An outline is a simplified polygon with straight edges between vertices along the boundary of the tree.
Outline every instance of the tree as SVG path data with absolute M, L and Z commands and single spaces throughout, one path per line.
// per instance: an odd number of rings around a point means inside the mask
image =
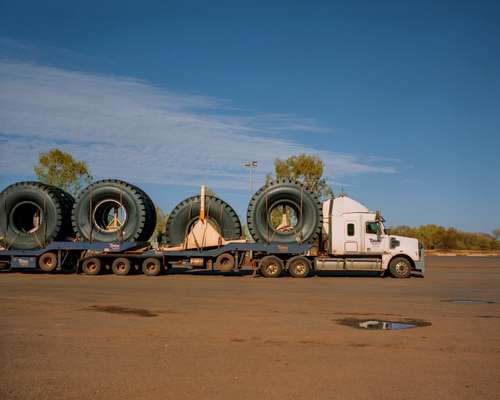
M 318 194 L 321 198 L 323 200 L 333 197 L 333 190 L 328 184 L 323 176 L 324 168 L 324 162 L 320 157 L 315 155 L 300 154 L 295 156 L 291 156 L 284 160 L 280 159 L 275 159 L 275 174 L 278 179 L 286 179 L 297 180 L 304 184 L 309 190 Z M 272 178 L 272 175 L 268 175 L 266 179 Z
M 55 148 L 45 153 L 40 153 L 38 165 L 34 166 L 34 171 L 39 181 L 48 184 L 56 186 L 74 195 L 80 190 L 82 186 L 90 183 L 93 180 L 88 167 L 84 161 L 75 160 L 71 154 Z
M 156 212 L 156 224 L 154 232 L 151 238 L 150 239 L 151 242 L 162 243 L 165 230 L 166 226 L 166 222 L 168 218 L 168 214 L 163 212 L 161 208 L 157 206 L 155 206 Z
M 492 230 L 492 233 L 495 238 L 495 240 L 499 240 L 500 236 L 500 228 L 499 228 Z

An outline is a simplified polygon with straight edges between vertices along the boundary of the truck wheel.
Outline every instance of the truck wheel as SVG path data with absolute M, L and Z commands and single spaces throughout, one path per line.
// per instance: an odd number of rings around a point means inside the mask
M 15 249 L 31 249 L 40 248 L 54 240 L 59 240 L 65 238 L 68 232 L 65 231 L 65 217 L 67 220 L 67 210 L 66 201 L 60 193 L 66 193 L 52 186 L 43 184 L 38 182 L 24 181 L 9 186 L 0 193 L 0 231 L 4 237 L 4 246 Z
M 260 261 L 259 265 L 259 269 L 261 273 L 264 277 L 271 278 L 275 278 L 280 276 L 283 269 L 283 264 L 282 260 L 275 256 L 264 256 Z
M 85 240 L 93 240 L 101 242 L 110 242 L 119 240 L 128 241 L 147 241 L 153 233 L 156 223 L 156 215 L 155 208 L 150 198 L 140 189 L 126 182 L 118 180 L 102 180 L 94 183 L 85 188 L 79 195 L 75 203 L 72 214 L 73 229 Z
M 317 195 L 311 192 L 298 182 L 287 180 L 275 180 L 258 190 L 253 196 L 249 204 L 247 212 L 247 224 L 250 234 L 257 243 L 312 243 L 320 236 L 322 228 L 322 205 Z M 288 223 L 276 224 L 276 216 L 281 222 L 280 210 L 286 210 L 287 219 Z
M 288 270 L 291 276 L 295 278 L 304 278 L 308 276 L 311 270 L 311 264 L 309 260 L 305 257 L 301 256 L 296 256 L 298 257 L 294 257 L 288 261 Z
M 162 270 L 160 260 L 156 258 L 148 258 L 143 261 L 142 266 L 142 270 L 145 275 L 150 276 L 156 276 L 160 274 Z
M 129 259 L 120 257 L 114 260 L 113 259 L 111 270 L 112 268 L 112 272 L 116 275 L 124 276 L 129 274 L 131 269 L 131 264 Z
M 51 272 L 55 270 L 58 264 L 57 259 L 58 261 L 56 253 L 48 252 L 39 257 L 38 262 L 38 264 L 41 270 L 45 272 Z
M 409 260 L 403 257 L 397 257 L 390 261 L 389 267 L 389 271 L 392 276 L 396 278 L 406 278 L 410 277 L 412 268 L 411 264 Z
M 165 242 L 170 245 L 178 245 L 183 243 L 192 226 L 198 221 L 201 201 L 199 196 L 193 196 L 182 201 L 181 203 L 177 204 L 169 215 L 166 225 L 166 229 Z M 233 240 L 240 239 L 241 235 L 241 223 L 234 209 L 228 204 L 217 197 L 208 195 L 204 198 L 206 202 L 205 207 L 206 216 L 214 223 L 223 238 L 227 240 Z
M 216 259 L 215 263 L 215 267 L 218 271 L 223 272 L 231 272 L 234 268 L 235 264 L 235 260 L 234 256 L 230 253 L 224 253 L 220 255 Z
M 83 260 L 82 267 L 82 271 L 87 275 L 97 275 L 100 273 L 101 269 L 101 261 L 97 258 L 91 258 L 84 261 Z

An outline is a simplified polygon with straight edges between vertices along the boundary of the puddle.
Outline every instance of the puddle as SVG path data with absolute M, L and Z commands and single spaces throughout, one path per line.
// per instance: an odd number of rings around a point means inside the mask
M 408 320 L 406 319 L 401 321 L 379 320 L 371 320 L 349 319 L 338 320 L 339 324 L 359 329 L 374 330 L 402 330 L 415 328 L 420 327 L 430 326 L 432 324 L 426 321 L 420 320 Z
M 95 305 L 86 309 L 95 311 L 104 312 L 115 314 L 129 314 L 144 317 L 153 317 L 157 316 L 157 314 L 145 309 L 140 309 L 132 308 L 117 306 L 103 306 Z
M 448 302 L 456 304 L 491 304 L 496 303 L 493 301 L 483 300 L 463 299 L 454 299 L 450 300 L 443 300 L 443 302 Z

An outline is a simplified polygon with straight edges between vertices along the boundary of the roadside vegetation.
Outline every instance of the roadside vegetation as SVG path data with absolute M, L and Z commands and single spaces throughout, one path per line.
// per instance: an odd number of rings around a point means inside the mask
M 500 229 L 495 229 L 492 234 L 467 232 L 461 231 L 455 228 L 447 228 L 440 226 L 431 224 L 429 225 L 423 225 L 419 227 L 397 226 L 390 229 L 391 234 L 417 238 L 423 243 L 425 248 L 431 250 L 458 250 L 493 251 L 500 250 Z

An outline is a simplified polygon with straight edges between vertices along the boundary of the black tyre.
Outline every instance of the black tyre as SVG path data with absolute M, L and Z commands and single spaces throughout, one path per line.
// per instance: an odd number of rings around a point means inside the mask
M 295 278 L 303 278 L 307 277 L 310 273 L 312 268 L 310 261 L 306 257 L 300 256 L 296 256 L 289 260 L 287 264 L 288 266 L 288 270 L 291 276 Z
M 227 273 L 233 271 L 233 270 L 235 266 L 235 260 L 234 256 L 230 253 L 225 253 L 221 254 L 216 258 L 214 266 L 218 271 Z
M 131 270 L 131 263 L 129 259 L 120 257 L 114 260 L 113 260 L 111 268 L 113 273 L 116 275 L 124 276 L 129 274 Z
M 57 255 L 52 252 L 48 252 L 43 254 L 38 258 L 38 265 L 42 271 L 46 272 L 50 272 L 54 271 L 57 267 L 58 266 L 58 262 Z
M 411 274 L 412 266 L 409 260 L 404 257 L 396 257 L 389 263 L 389 271 L 392 276 L 396 278 L 409 278 Z
M 142 270 L 145 275 L 150 276 L 155 276 L 159 275 L 162 271 L 162 268 L 160 260 L 156 258 L 148 258 L 143 261 L 142 266 Z
M 200 196 L 194 196 L 184 200 L 175 207 L 170 214 L 166 224 L 166 231 L 165 240 L 168 245 L 178 245 L 183 243 L 187 234 L 189 233 L 190 229 L 199 218 L 200 204 Z M 222 200 L 214 196 L 205 196 L 205 213 L 207 218 L 214 222 L 217 229 L 223 238 L 227 240 L 241 239 L 241 223 L 236 213 L 232 207 Z
M 322 205 L 317 195 L 309 191 L 300 183 L 287 180 L 276 180 L 263 187 L 256 192 L 249 203 L 247 214 L 247 224 L 250 234 L 256 242 L 265 243 L 273 242 L 278 243 L 312 243 L 318 239 L 322 228 Z M 274 223 L 274 212 L 281 209 L 288 209 L 292 215 L 289 226 L 283 229 Z
M 66 221 L 68 210 L 65 200 L 62 195 L 63 191 L 55 187 L 37 182 L 26 181 L 17 183 L 8 187 L 0 193 L 0 235 L 4 237 L 5 247 L 17 249 L 29 249 L 40 248 L 54 240 L 63 240 L 69 234 Z
M 76 233 L 85 240 L 90 240 L 102 242 L 121 241 L 147 241 L 153 233 L 156 225 L 156 214 L 154 205 L 150 198 L 141 189 L 120 180 L 103 180 L 91 184 L 80 193 L 73 208 L 72 216 L 73 226 Z
M 71 240 L 75 238 L 75 234 L 72 223 L 72 210 L 75 202 L 74 197 L 70 194 L 61 189 L 54 186 L 50 186 L 57 192 L 60 200 L 62 220 L 61 231 L 58 239 L 63 240 Z
M 84 274 L 89 275 L 98 275 L 101 271 L 101 263 L 100 259 L 96 258 L 91 258 L 83 261 L 82 266 L 82 270 Z
M 283 270 L 284 266 L 282 260 L 275 256 L 265 256 L 260 260 L 259 265 L 259 269 L 262 276 L 269 278 L 275 278 L 280 276 Z

